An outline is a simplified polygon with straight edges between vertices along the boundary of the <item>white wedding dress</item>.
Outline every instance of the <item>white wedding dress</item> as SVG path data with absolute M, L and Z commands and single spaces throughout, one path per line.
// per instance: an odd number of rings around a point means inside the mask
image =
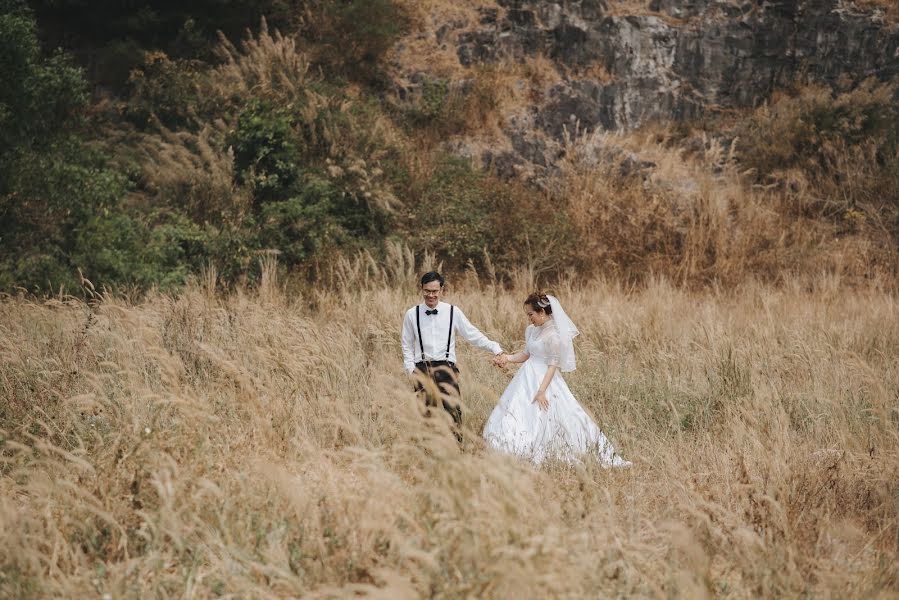
M 575 462 L 588 455 L 594 455 L 605 467 L 624 467 L 632 464 L 616 454 L 611 444 L 575 398 L 559 372 L 555 374 L 546 391 L 549 406 L 548 410 L 542 410 L 534 399 L 550 364 L 559 366 L 560 336 L 554 320 L 550 319 L 541 326 L 528 325 L 525 332 L 526 343 L 525 352 L 530 356 L 519 369 L 507 387 L 485 425 L 483 435 L 489 445 L 500 451 L 525 458 L 539 464 L 548 459 Z

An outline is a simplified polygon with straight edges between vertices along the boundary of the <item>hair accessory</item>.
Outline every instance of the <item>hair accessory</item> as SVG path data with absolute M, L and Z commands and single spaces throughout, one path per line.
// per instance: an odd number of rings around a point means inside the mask
M 550 302 L 546 295 L 538 295 L 537 305 L 542 308 L 547 308 L 545 307 L 550 306 Z

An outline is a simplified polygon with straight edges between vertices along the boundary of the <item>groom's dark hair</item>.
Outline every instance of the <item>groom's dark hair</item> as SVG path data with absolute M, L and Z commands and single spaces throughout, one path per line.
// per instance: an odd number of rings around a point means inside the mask
M 435 271 L 430 272 L 426 273 L 422 276 L 420 281 L 420 285 L 423 286 L 428 283 L 435 281 L 439 281 L 440 287 L 444 287 L 445 280 L 442 275 Z

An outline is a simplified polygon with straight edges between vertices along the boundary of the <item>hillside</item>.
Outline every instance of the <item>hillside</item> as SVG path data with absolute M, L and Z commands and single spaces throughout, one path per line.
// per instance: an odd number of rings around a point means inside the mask
M 423 3 L 419 29 L 395 46 L 390 62 L 400 98 L 414 97 L 442 77 L 462 93 L 483 91 L 477 80 L 485 77 L 493 84 L 504 143 L 492 138 L 476 158 L 510 173 L 517 169 L 550 166 L 558 160 L 566 137 L 596 130 L 629 132 L 651 123 L 685 123 L 722 136 L 722 116 L 735 115 L 769 101 L 775 92 L 820 85 L 839 92 L 855 89 L 868 79 L 895 83 L 899 73 L 899 29 L 894 8 L 889 11 L 842 0 L 792 0 L 774 3 L 724 0 L 687 0 L 552 2 L 501 0 L 494 2 Z
M 551 281 L 569 272 L 640 282 L 659 272 L 687 285 L 728 284 L 824 271 L 855 281 L 895 281 L 899 224 L 896 87 L 898 30 L 892 4 L 835 0 L 755 2 L 449 2 L 245 0 L 218 12 L 205 4 L 148 8 L 133 14 L 122 8 L 5 0 L 2 27 L 6 46 L 0 127 L 6 149 L 0 164 L 0 289 L 41 294 L 62 288 L 175 289 L 211 265 L 226 286 L 259 280 L 260 257 L 276 254 L 284 272 L 297 283 L 322 281 L 335 261 L 364 252 L 382 260 L 390 244 L 402 240 L 414 254 L 433 253 L 452 272 L 473 266 L 508 281 L 524 265 Z
M 894 0 L 201 0 L 189 3 L 62 0 L 0 0 L 0 598 L 39 598 L 895 598 L 899 593 L 899 11 Z M 576 369 L 563 379 L 632 467 L 610 472 L 595 462 L 531 465 L 489 450 L 480 435 L 514 370 L 493 367 L 484 352 L 459 344 L 465 440 L 459 445 L 442 410 L 428 417 L 401 368 L 400 319 L 420 297 L 420 273 L 436 268 L 448 275 L 446 297 L 507 351 L 523 347 L 525 296 L 552 287 L 579 328 Z

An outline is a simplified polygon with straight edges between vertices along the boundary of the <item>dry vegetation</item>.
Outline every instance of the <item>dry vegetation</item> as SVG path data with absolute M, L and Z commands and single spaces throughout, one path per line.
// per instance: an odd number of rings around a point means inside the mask
M 743 143 L 776 163 L 794 149 L 783 141 L 822 92 L 811 90 L 794 103 L 783 101 L 750 114 L 758 140 L 721 139 L 649 128 L 627 136 L 573 134 L 557 170 L 526 185 L 460 174 L 438 192 L 470 186 L 471 205 L 491 225 L 483 272 L 456 276 L 449 298 L 508 349 L 520 344 L 524 321 L 519 301 L 541 276 L 560 276 L 557 290 L 581 328 L 579 369 L 567 381 L 634 468 L 610 473 L 594 465 L 533 467 L 488 452 L 478 434 L 509 377 L 467 347 L 461 349 L 468 435 L 460 451 L 443 416 L 426 420 L 400 369 L 399 319 L 415 296 L 415 277 L 434 257 L 418 262 L 405 247 L 389 245 L 381 258 L 326 256 L 316 287 L 281 286 L 275 264 L 263 260 L 258 287 L 218 282 L 213 271 L 174 295 L 96 296 L 87 304 L 65 296 L 43 302 L 10 296 L 0 300 L 0 597 L 684 597 L 899 597 L 899 337 L 894 206 L 885 201 L 895 182 L 873 169 L 874 146 L 825 145 L 812 162 L 753 177 L 737 156 Z M 394 216 L 406 213 L 441 166 L 452 131 L 463 131 L 471 150 L 508 148 L 502 122 L 541 98 L 559 74 L 547 59 L 462 70 L 450 44 L 431 53 L 439 24 L 472 21 L 486 2 L 424 2 L 411 12 L 418 31 L 395 51 L 435 76 L 431 90 L 406 110 L 428 123 L 409 133 L 366 102 L 359 88 L 329 92 L 291 39 L 264 30 L 238 48 L 226 42 L 201 95 L 226 104 L 231 90 L 294 108 L 299 141 L 343 189 Z M 251 192 L 236 185 L 226 122 L 216 119 L 194 133 L 167 131 L 138 136 L 146 190 L 203 222 L 207 214 L 235 220 L 252 205 Z M 835 106 L 854 106 L 888 93 L 886 88 L 845 95 Z M 651 161 L 651 168 L 622 174 L 626 160 Z M 391 165 L 410 179 L 400 187 L 385 174 Z M 394 235 L 415 244 L 414 232 L 399 228 Z
M 730 292 L 688 293 L 659 280 L 633 291 L 599 281 L 558 285 L 558 291 L 581 329 L 579 370 L 567 377 L 573 390 L 635 467 L 627 471 L 551 466 L 539 470 L 484 450 L 477 435 L 509 377 L 466 346 L 462 355 L 468 436 L 461 452 L 441 419 L 424 420 L 400 370 L 399 317 L 416 298 L 412 258 L 395 246 L 386 267 L 364 258 L 335 266 L 332 287 L 285 293 L 268 264 L 260 288 L 218 295 L 213 274 L 176 297 L 155 294 L 136 304 L 107 295 L 87 304 L 65 298 L 42 302 L 7 297 L 0 309 L 0 596 L 7 597 L 552 597 L 895 597 L 899 592 L 899 310 L 896 296 L 880 287 L 845 288 L 836 277 L 788 281 L 778 289 L 748 282 Z M 519 290 L 504 290 L 471 274 L 451 287 L 450 299 L 507 348 L 519 344 L 524 325 L 519 299 L 532 283 L 523 273 Z
M 548 202 L 563 211 L 578 244 L 571 251 L 577 258 L 577 263 L 626 280 L 642 279 L 649 273 L 663 273 L 680 283 L 740 283 L 749 275 L 772 281 L 807 273 L 828 273 L 857 282 L 880 278 L 893 283 L 899 258 L 889 220 L 895 216 L 895 208 L 843 201 L 843 196 L 852 196 L 852 185 L 833 183 L 835 201 L 821 201 L 824 176 L 812 185 L 802 179 L 799 169 L 781 174 L 773 184 L 754 185 L 735 156 L 742 139 L 736 137 L 728 150 L 719 141 L 700 132 L 688 142 L 669 143 L 667 130 L 649 127 L 629 135 L 597 133 L 579 137 L 567 144 L 557 172 L 547 185 Z M 862 181 L 862 167 L 842 169 Z M 623 177 L 620 170 L 630 162 L 633 173 Z M 867 181 L 879 181 L 872 175 Z
M 888 22 L 895 25 L 899 23 L 899 2 L 896 0 L 855 0 L 855 4 L 864 9 L 881 9 L 885 18 Z

